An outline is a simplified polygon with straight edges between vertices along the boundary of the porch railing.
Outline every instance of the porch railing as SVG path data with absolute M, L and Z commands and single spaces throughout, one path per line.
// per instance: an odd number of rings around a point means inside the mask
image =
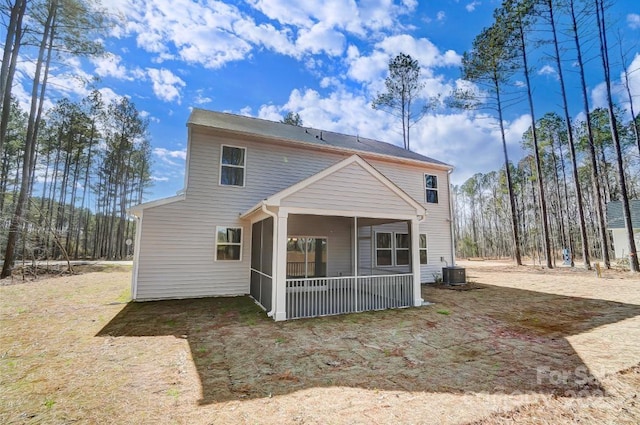
M 385 275 L 349 277 L 311 278 L 286 279 L 286 310 L 288 319 L 294 318 L 313 317 L 392 308 L 407 307 L 412 306 L 413 296 L 413 274 L 398 274 L 394 275 Z

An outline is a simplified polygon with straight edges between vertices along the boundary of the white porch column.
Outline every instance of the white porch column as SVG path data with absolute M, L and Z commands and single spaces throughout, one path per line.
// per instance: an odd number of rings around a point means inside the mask
M 417 218 L 411 219 L 411 259 L 413 279 L 414 306 L 421 306 L 423 302 L 421 295 L 421 281 L 420 264 L 419 241 L 419 223 Z
M 277 250 L 273 252 L 276 259 L 277 268 L 274 271 L 274 282 L 276 290 L 276 297 L 273 317 L 275 321 L 281 321 L 286 320 L 287 316 L 286 311 L 286 290 L 287 258 L 288 223 L 288 212 L 281 209 L 278 213 L 277 218 Z

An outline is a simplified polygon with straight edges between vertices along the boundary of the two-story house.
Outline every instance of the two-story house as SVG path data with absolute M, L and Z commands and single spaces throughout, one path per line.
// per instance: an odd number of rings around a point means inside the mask
M 250 294 L 275 320 L 422 305 L 420 283 L 432 282 L 444 265 L 454 263 L 449 178 L 452 166 L 384 142 L 242 116 L 194 109 L 188 121 L 188 142 L 184 190 L 176 196 L 142 204 L 131 209 L 138 220 L 131 296 L 135 301 Z

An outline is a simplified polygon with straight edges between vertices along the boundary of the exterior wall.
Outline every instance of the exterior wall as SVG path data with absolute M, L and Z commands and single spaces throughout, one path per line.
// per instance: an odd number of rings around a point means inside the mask
M 374 177 L 359 164 L 353 163 L 334 173 L 283 199 L 282 204 L 287 206 L 350 211 L 367 211 L 373 208 L 383 210 L 387 212 L 400 214 L 407 213 L 408 208 L 406 202 L 399 202 L 398 195 Z M 415 211 L 415 207 L 409 209 Z
M 238 216 L 267 197 L 319 172 L 351 155 L 315 150 L 302 146 L 275 145 L 264 141 L 225 135 L 212 129 L 192 127 L 190 131 L 186 193 L 183 201 L 146 208 L 143 212 L 135 299 L 142 300 L 248 294 L 250 283 L 251 224 Z M 428 233 L 429 265 L 421 267 L 422 282 L 433 280 L 433 273 L 440 270 L 443 264 L 439 260 L 442 255 L 451 264 L 451 250 L 447 177 L 446 171 L 394 163 L 368 159 L 364 153 L 360 155 L 417 201 L 424 202 L 424 172 L 437 175 L 439 186 L 439 204 L 424 204 L 429 214 L 419 231 Z M 219 186 L 221 144 L 246 148 L 246 164 L 245 187 Z M 243 231 L 242 257 L 240 261 L 215 261 L 215 226 L 241 227 Z M 328 242 L 329 272 L 335 274 L 350 272 L 352 265 L 351 254 L 346 255 L 346 241 L 333 234 Z M 318 231 L 332 231 L 321 227 L 322 217 L 305 219 Z M 305 205 L 313 199 L 312 192 L 303 192 L 295 201 Z M 289 222 L 289 234 L 295 234 L 297 224 L 295 218 Z M 346 172 L 359 173 L 357 169 L 348 166 Z M 333 188 L 330 192 L 342 193 L 343 187 L 338 191 Z M 328 179 L 324 188 L 331 187 Z
M 427 248 L 428 264 L 421 266 L 421 282 L 433 282 L 436 275 L 441 275 L 443 267 L 447 265 L 452 266 L 455 261 L 452 254 L 453 248 L 451 237 L 450 194 L 448 189 L 449 183 L 446 170 L 441 170 L 404 164 L 389 163 L 376 160 L 368 160 L 368 162 L 407 193 L 412 198 L 422 203 L 427 211 L 427 216 L 419 225 L 420 233 L 427 233 Z M 424 184 L 424 173 L 437 176 L 438 182 L 438 204 L 426 203 L 426 196 Z M 444 264 L 439 258 L 444 257 Z
M 615 251 L 615 259 L 629 259 L 630 248 L 627 238 L 627 234 L 626 229 L 612 229 L 613 242 Z M 640 229 L 634 229 L 634 236 L 636 247 L 640 247 Z

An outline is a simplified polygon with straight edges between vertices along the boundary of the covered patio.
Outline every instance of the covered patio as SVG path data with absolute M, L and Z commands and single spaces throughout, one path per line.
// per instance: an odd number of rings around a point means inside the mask
M 251 223 L 251 274 L 250 295 L 277 321 L 282 320 L 423 305 L 420 293 L 420 247 L 419 222 L 425 219 L 426 212 L 423 207 L 362 159 L 355 155 L 303 181 L 269 197 L 241 216 Z

